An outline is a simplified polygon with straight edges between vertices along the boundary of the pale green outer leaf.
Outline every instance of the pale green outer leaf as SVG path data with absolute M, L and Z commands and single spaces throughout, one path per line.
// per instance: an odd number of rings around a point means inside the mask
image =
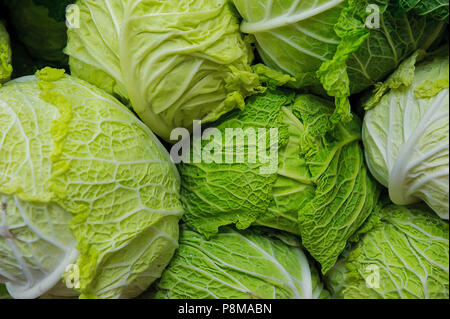
M 35 0 L 8 0 L 6 3 L 9 9 L 9 14 L 11 22 L 15 29 L 17 38 L 24 44 L 32 56 L 38 59 L 42 59 L 48 61 L 67 63 L 67 56 L 62 52 L 67 42 L 67 30 L 65 20 L 58 21 L 50 16 L 49 9 L 44 6 L 36 4 Z
M 4 26 L 2 21 L 0 21 L 0 86 L 10 78 L 12 71 L 11 60 L 12 56 L 9 36 Z
M 298 241 L 292 238 L 288 242 L 282 237 L 278 238 L 267 233 L 254 230 L 237 231 L 227 227 L 209 240 L 205 240 L 201 235 L 185 227 L 181 230 L 180 245 L 174 258 L 164 272 L 158 287 L 157 298 L 186 299 L 301 299 L 320 298 L 326 296 L 319 279 L 318 274 L 303 252 Z
M 179 176 L 167 152 L 149 129 L 118 101 L 91 85 L 53 69 L 44 69 L 38 73 L 39 79 L 32 76 L 9 82 L 0 90 L 0 278 L 6 278 L 6 286 L 14 298 L 36 298 L 47 292 L 59 282 L 68 265 L 74 263 L 79 269 L 81 298 L 125 298 L 137 296 L 159 277 L 177 247 L 178 223 L 182 210 L 179 200 Z
M 307 163 L 306 159 L 300 156 L 302 139 L 304 138 L 305 130 L 301 121 L 294 115 L 290 109 L 283 107 L 281 113 L 283 121 L 288 127 L 289 137 L 286 145 L 280 148 L 278 155 L 279 166 L 278 166 L 277 177 L 272 189 L 272 200 L 266 211 L 258 217 L 256 224 L 283 230 L 296 234 L 300 234 L 300 230 L 298 226 L 298 211 L 314 198 L 315 190 L 315 185 L 312 179 Z
M 254 57 L 248 41 L 243 39 L 239 31 L 238 19 L 227 0 L 172 0 L 162 1 L 140 0 L 83 0 L 77 2 L 81 13 L 80 28 L 71 28 L 68 33 L 68 45 L 65 51 L 70 57 L 71 73 L 90 82 L 107 91 L 130 101 L 131 105 L 143 121 L 157 134 L 168 141 L 173 128 L 182 127 L 191 128 L 193 120 L 201 120 L 207 122 L 216 120 L 222 115 L 236 108 L 243 108 L 245 97 L 261 90 L 258 79 L 249 66 Z
M 318 94 L 326 94 L 335 97 L 335 114 L 331 120 L 335 123 L 341 120 L 347 122 L 351 118 L 349 96 L 362 91 L 385 79 L 400 63 L 417 49 L 426 49 L 437 39 L 446 22 L 439 22 L 427 17 L 420 17 L 413 14 L 393 14 L 392 2 L 387 0 L 368 1 L 364 0 L 285 0 L 232 0 L 244 20 L 241 26 L 241 31 L 255 35 L 258 51 L 266 65 L 296 78 L 296 80 L 287 82 L 288 87 L 308 87 Z M 376 5 L 379 9 L 380 25 L 371 29 L 365 26 L 370 12 L 366 10 L 369 5 Z
M 409 204 L 422 200 L 426 202 L 441 218 L 448 219 L 449 209 L 449 82 L 449 63 L 448 56 L 425 61 L 415 68 L 416 54 L 411 57 L 412 64 L 408 61 L 382 85 L 369 102 L 368 106 L 374 108 L 367 112 L 364 120 L 363 135 L 367 162 L 370 170 L 380 183 L 389 188 L 391 200 L 396 204 L 402 205 Z
M 240 230 L 254 224 L 278 229 L 302 236 L 302 244 L 322 266 L 323 273 L 332 267 L 348 241 L 371 213 L 378 197 L 378 186 L 367 172 L 360 143 L 361 137 L 361 123 L 356 117 L 349 123 L 333 125 L 331 121 L 333 110 L 330 102 L 311 95 L 298 95 L 294 102 L 292 90 L 269 90 L 263 94 L 249 98 L 245 110 L 229 115 L 216 125 L 221 130 L 228 128 L 279 128 L 278 170 L 266 175 L 260 172 L 261 162 L 228 164 L 212 163 L 194 163 L 181 165 L 182 185 L 181 196 L 185 209 L 184 219 L 188 225 L 208 238 L 218 232 L 219 227 L 235 223 Z M 251 143 L 244 141 L 243 149 L 251 149 Z
M 424 299 L 449 298 L 449 225 L 432 214 L 425 205 L 405 207 L 391 205 L 383 209 L 380 214 L 380 219 L 374 228 L 364 235 L 357 245 L 352 249 L 347 257 L 343 259 L 327 274 L 326 283 L 334 298 L 363 299 L 408 299 L 415 298 Z

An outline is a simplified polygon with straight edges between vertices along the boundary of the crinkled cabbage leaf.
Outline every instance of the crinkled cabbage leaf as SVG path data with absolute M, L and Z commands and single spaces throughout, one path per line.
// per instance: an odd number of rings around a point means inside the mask
M 267 66 L 295 77 L 289 84 L 295 87 L 310 87 L 314 92 L 322 94 L 325 90 L 328 95 L 335 97 L 336 111 L 333 119 L 334 123 L 340 120 L 348 121 L 351 115 L 348 97 L 352 94 L 360 92 L 382 80 L 398 67 L 400 63 L 417 49 L 426 49 L 433 43 L 443 29 L 446 22 L 439 22 L 427 16 L 421 17 L 412 14 L 400 13 L 390 6 L 395 2 L 387 0 L 368 1 L 364 0 L 307 0 L 303 1 L 291 0 L 232 0 L 244 20 L 241 26 L 242 32 L 255 35 L 258 52 Z
M 184 218 L 187 224 L 205 236 L 216 234 L 220 226 L 235 224 L 241 229 L 257 224 L 301 235 L 303 245 L 316 260 L 320 262 L 324 273 L 332 266 L 345 247 L 347 241 L 369 216 L 378 197 L 378 188 L 375 181 L 370 177 L 363 160 L 363 153 L 360 143 L 361 122 L 357 117 L 347 124 L 338 123 L 332 130 L 331 118 L 333 113 L 332 104 L 325 100 L 311 95 L 295 95 L 292 91 L 280 90 L 270 90 L 266 93 L 248 98 L 245 110 L 235 112 L 214 125 L 223 133 L 217 159 L 224 158 L 225 152 L 244 150 L 244 161 L 230 163 L 220 162 L 185 163 L 179 166 L 182 179 L 181 197 L 185 208 Z M 270 163 L 265 163 L 264 157 L 258 156 L 254 162 L 250 161 L 251 149 L 268 153 L 274 142 L 278 142 L 274 171 L 264 171 Z M 244 139 L 228 138 L 226 132 L 230 128 L 241 129 L 249 135 Z M 278 141 L 270 141 L 267 136 L 258 134 L 258 129 L 278 129 Z M 209 146 L 211 140 L 203 140 L 203 150 Z
M 11 42 L 11 49 L 13 53 L 12 65 L 13 71 L 10 79 L 15 79 L 20 77 L 27 76 L 34 74 L 39 70 L 48 67 L 58 68 L 61 67 L 61 63 L 44 60 L 35 58 L 30 55 L 25 45 L 24 45 L 19 41 L 13 38 Z
M 363 128 L 363 139 L 368 167 L 374 176 L 380 183 L 389 188 L 390 199 L 396 204 L 403 205 L 411 204 L 423 200 L 441 217 L 448 220 L 449 216 L 449 63 L 448 52 L 446 48 L 443 56 L 430 57 L 417 65 L 417 61 L 424 53 L 419 51 L 402 64 L 400 68 L 382 85 L 380 85 L 364 104 L 370 110 L 366 112 Z
M 61 66 L 66 66 L 67 62 L 67 56 L 62 52 L 67 42 L 67 32 L 65 15 L 66 13 L 66 6 L 75 2 L 75 0 L 9 0 L 5 2 L 9 8 L 10 20 L 16 31 L 16 36 L 26 47 L 29 53 L 35 58 L 48 61 L 57 62 Z
M 68 30 L 69 41 L 65 51 L 70 57 L 70 67 L 72 74 L 128 101 L 139 116 L 156 134 L 169 141 L 172 129 L 180 127 L 191 128 L 195 119 L 205 122 L 215 121 L 222 115 L 236 108 L 244 108 L 244 98 L 260 90 L 258 78 L 252 71 L 249 65 L 252 61 L 253 55 L 249 42 L 240 35 L 238 17 L 228 1 L 218 0 L 170 0 L 162 1 L 140 0 L 85 0 L 76 2 L 81 11 L 80 28 L 72 28 Z
M 180 246 L 157 286 L 156 298 L 179 299 L 311 299 L 324 298 L 328 297 L 328 292 L 324 290 L 317 271 L 309 261 L 304 253 L 298 240 L 285 234 L 269 233 L 258 230 L 237 231 L 227 227 L 208 241 L 198 233 L 183 226 L 180 236 Z
M 83 298 L 125 298 L 137 296 L 159 277 L 177 248 L 178 224 L 182 211 L 179 195 L 179 176 L 167 152 L 149 129 L 115 99 L 81 80 L 65 75 L 64 71 L 47 68 L 33 76 L 21 78 L 7 83 L 0 90 L 0 277 L 13 298 L 36 298 L 57 286 L 76 288 Z M 73 290 L 58 292 L 64 295 L 73 295 Z
M 356 246 L 349 252 L 347 257 L 339 262 L 327 275 L 326 284 L 334 298 L 359 299 L 449 299 L 449 224 L 431 213 L 425 205 L 419 205 L 407 207 L 390 205 L 372 217 L 373 228 L 363 236 Z

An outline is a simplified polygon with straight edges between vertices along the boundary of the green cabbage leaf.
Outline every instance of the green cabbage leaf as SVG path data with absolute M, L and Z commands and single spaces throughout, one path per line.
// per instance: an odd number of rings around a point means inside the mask
M 334 123 L 341 120 L 349 121 L 351 116 L 349 96 L 362 91 L 385 79 L 401 62 L 418 49 L 426 49 L 436 40 L 446 24 L 425 16 L 421 17 L 414 14 L 400 13 L 393 8 L 394 1 L 384 0 L 369 1 L 365 0 L 307 0 L 303 1 L 291 0 L 232 0 L 244 20 L 241 25 L 241 32 L 252 34 L 255 38 L 258 51 L 262 59 L 267 66 L 295 77 L 295 81 L 290 81 L 288 85 L 298 88 L 306 87 L 318 94 L 326 93 L 335 98 L 335 113 L 332 119 Z
M 339 255 L 344 249 L 348 240 L 363 223 L 372 211 L 378 196 L 378 188 L 375 182 L 368 174 L 361 146 L 361 123 L 357 117 L 347 124 L 338 123 L 331 131 L 333 108 L 330 102 L 311 95 L 295 95 L 292 91 L 280 90 L 269 90 L 264 94 L 248 98 L 245 110 L 234 112 L 214 125 L 223 134 L 218 159 L 231 150 L 244 150 L 244 161 L 229 163 L 216 161 L 197 163 L 183 163 L 180 167 L 182 181 L 181 196 L 185 211 L 184 219 L 190 227 L 208 237 L 218 232 L 219 227 L 235 223 L 240 230 L 255 224 L 282 230 L 301 235 L 303 245 L 322 266 L 323 273 L 333 266 Z M 250 160 L 251 151 L 263 145 L 267 146 L 263 153 L 271 149 L 274 142 L 278 142 L 274 171 L 266 170 L 270 164 L 264 163 L 264 159 L 258 156 L 254 164 Z M 230 139 L 225 132 L 230 128 L 240 129 L 247 133 L 249 128 L 258 135 L 241 140 Z M 268 141 L 266 136 L 257 134 L 258 129 L 278 129 L 278 141 Z M 203 139 L 204 150 L 212 142 Z
M 433 215 L 425 205 L 419 205 L 406 207 L 390 205 L 372 216 L 373 228 L 362 236 L 361 240 L 352 248 L 347 257 L 339 261 L 335 267 L 327 274 L 326 283 L 334 298 L 359 299 L 449 299 L 449 224 Z
M 65 15 L 67 6 L 75 2 L 75 0 L 8 0 L 6 3 L 9 9 L 10 18 L 11 22 L 15 29 L 17 38 L 25 45 L 28 51 L 34 58 L 47 61 L 58 63 L 61 67 L 65 67 L 67 63 L 67 56 L 62 52 L 67 42 L 67 31 Z
M 1 20 L 0 22 L 0 87 L 4 82 L 8 81 L 12 73 L 12 67 L 11 62 L 12 56 L 9 36 Z
M 6 289 L 6 286 L 4 284 L 0 284 L 0 300 L 3 299 L 9 299 L 10 297 Z
M 180 246 L 157 286 L 156 298 L 177 299 L 309 299 L 326 298 L 329 294 L 324 290 L 317 271 L 302 250 L 299 242 L 294 238 L 285 234 L 269 233 L 257 230 L 236 231 L 228 227 L 222 229 L 220 233 L 207 240 L 198 233 L 183 226 L 180 236 Z
M 182 211 L 179 195 L 179 176 L 167 152 L 150 130 L 117 100 L 83 81 L 63 74 L 64 70 L 45 68 L 33 76 L 25 77 L 6 83 L 0 91 L 0 282 L 5 282 L 10 295 L 15 298 L 36 298 L 45 294 L 65 296 L 79 295 L 83 298 L 131 298 L 137 296 L 159 277 L 178 246 L 179 221 Z
M 179 127 L 191 128 L 194 120 L 202 120 L 204 123 L 217 120 L 222 115 L 236 108 L 243 109 L 245 97 L 261 90 L 257 75 L 253 73 L 249 65 L 254 60 L 249 41 L 244 39 L 239 31 L 239 20 L 230 2 L 221 0 L 172 0 L 162 1 L 140 0 L 83 0 L 76 3 L 80 9 L 80 28 L 71 28 L 68 32 L 68 44 L 65 51 L 70 57 L 70 67 L 72 74 L 83 79 L 128 102 L 141 119 L 159 136 L 169 142 L 172 130 Z
M 427 15 L 435 19 L 440 20 L 448 20 L 449 16 L 449 0 L 398 0 L 399 6 L 402 10 L 407 12 L 411 11 L 418 15 Z
M 390 197 L 394 204 L 407 205 L 423 200 L 441 217 L 448 220 L 449 216 L 449 63 L 448 52 L 445 47 L 444 55 L 425 57 L 425 61 L 417 62 L 423 58 L 423 52 L 418 52 L 404 62 L 394 74 L 383 84 L 378 86 L 376 91 L 362 104 L 369 109 L 365 114 L 363 129 L 363 139 L 368 167 L 374 176 L 380 183 L 389 188 Z

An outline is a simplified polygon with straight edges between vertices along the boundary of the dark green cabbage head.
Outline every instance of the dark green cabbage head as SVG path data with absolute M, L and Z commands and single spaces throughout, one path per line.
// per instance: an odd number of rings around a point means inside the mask
M 193 120 L 201 120 L 206 123 L 214 121 L 230 111 L 244 108 L 244 98 L 261 91 L 258 76 L 252 72 L 250 65 L 253 59 L 253 53 L 249 42 L 239 31 L 239 18 L 229 1 L 217 0 L 167 0 L 163 1 L 143 0 L 80 0 L 75 3 L 80 8 L 80 28 L 70 28 L 68 32 L 68 44 L 65 51 L 70 57 L 69 61 L 71 73 L 121 98 L 129 103 L 142 121 L 150 127 L 154 133 L 169 142 L 172 130 L 179 127 L 191 129 L 193 125 Z

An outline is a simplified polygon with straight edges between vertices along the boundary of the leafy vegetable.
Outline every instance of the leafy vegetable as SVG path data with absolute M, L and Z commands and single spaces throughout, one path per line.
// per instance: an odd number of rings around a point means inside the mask
M 127 298 L 137 296 L 159 277 L 176 249 L 178 236 L 178 222 L 182 212 L 179 196 L 179 177 L 169 155 L 148 128 L 134 117 L 132 113 L 117 101 L 100 90 L 78 79 L 64 75 L 64 71 L 47 68 L 37 73 L 37 77 L 24 77 L 8 83 L 0 89 L 0 230 L 0 278 L 5 279 L 8 291 L 15 298 L 35 298 L 47 292 L 61 280 L 78 283 L 82 298 Z M 71 290 L 62 294 L 74 294 Z
M 363 153 L 359 143 L 361 124 L 357 118 L 346 124 L 339 124 L 327 134 L 331 126 L 332 106 L 326 101 L 311 95 L 295 95 L 289 91 L 274 90 L 248 99 L 245 110 L 233 113 L 216 125 L 223 137 L 220 158 L 229 150 L 246 149 L 245 162 L 227 164 L 218 162 L 186 163 L 180 166 L 182 181 L 181 195 L 185 210 L 184 219 L 192 228 L 209 237 L 217 233 L 220 226 L 235 224 L 241 229 L 256 224 L 301 234 L 303 245 L 322 266 L 323 274 L 332 266 L 345 246 L 347 241 L 371 213 L 378 196 L 377 186 L 368 174 L 363 159 Z M 273 173 L 261 173 L 261 168 L 267 166 L 260 157 L 252 164 L 248 159 L 249 151 L 261 145 L 259 136 L 255 137 L 256 146 L 250 137 L 244 140 L 226 139 L 227 128 L 240 128 L 244 131 L 252 127 L 255 132 L 260 128 L 278 128 L 279 148 Z
M 309 87 L 316 92 L 326 92 L 336 100 L 336 109 L 333 122 L 341 120 L 348 121 L 351 115 L 348 97 L 352 94 L 361 92 L 388 76 L 402 61 L 419 48 L 426 49 L 433 43 L 443 29 L 445 22 L 439 22 L 430 18 L 404 14 L 397 16 L 390 6 L 392 1 L 386 0 L 367 1 L 363 0 L 308 0 L 304 1 L 290 0 L 283 1 L 261 0 L 232 0 L 245 20 L 240 27 L 243 32 L 253 34 L 256 39 L 258 51 L 266 65 L 295 77 L 296 81 L 290 86 L 301 87 Z
M 449 108 L 448 0 L 19 0 L 0 0 L 0 299 L 23 298 L 58 299 L 95 298 L 186 299 L 211 298 L 231 299 L 402 298 L 449 298 Z M 211 315 L 210 307 L 185 305 L 179 312 L 204 311 Z
M 205 240 L 201 235 L 183 226 L 180 237 L 180 245 L 175 256 L 164 273 L 159 283 L 156 298 L 185 299 L 262 299 L 314 299 L 327 297 L 327 292 L 323 290 L 318 274 L 303 252 L 298 241 L 294 238 L 283 234 L 266 233 L 255 230 L 237 231 L 227 227 L 209 240 Z
M 438 20 L 448 20 L 449 16 L 449 4 L 448 0 L 398 0 L 400 8 L 407 12 L 412 11 L 416 14 L 421 15 L 427 15 L 432 17 Z
M 17 37 L 22 43 L 26 45 L 27 49 L 33 57 L 43 60 L 57 62 L 63 67 L 67 61 L 67 57 L 64 55 L 63 50 L 67 42 L 67 30 L 65 20 L 66 6 L 75 2 L 75 0 L 9 0 L 5 3 L 9 6 L 10 19 L 16 31 Z
M 218 0 L 175 0 L 161 1 L 139 0 L 104 0 L 98 1 L 85 0 L 76 2 L 81 12 L 80 28 L 68 30 L 69 39 L 66 52 L 70 57 L 70 67 L 73 74 L 92 83 L 105 90 L 131 102 L 133 108 L 140 117 L 156 134 L 169 141 L 172 129 L 179 127 L 191 128 L 195 119 L 205 122 L 215 121 L 222 115 L 236 108 L 243 108 L 245 97 L 261 90 L 257 76 L 252 72 L 250 67 L 253 57 L 248 41 L 243 39 L 239 31 L 238 19 L 228 1 Z
M 11 42 L 11 49 L 14 53 L 12 61 L 13 73 L 12 71 L 11 79 L 15 79 L 20 77 L 27 76 L 31 74 L 35 74 L 39 70 L 48 67 L 58 68 L 61 63 L 55 62 L 51 62 L 44 60 L 33 58 L 28 52 L 26 48 L 22 43 L 18 41 L 13 39 Z
M 442 56 L 427 59 L 416 66 L 416 61 L 423 53 L 418 52 L 409 59 L 403 63 L 400 67 L 384 84 L 379 86 L 364 106 L 372 109 L 367 112 L 364 120 L 363 137 L 368 167 L 377 180 L 388 188 L 391 200 L 396 204 L 403 205 L 410 204 L 423 200 L 441 217 L 448 220 L 449 216 L 449 65 L 448 51 Z
M 0 19 L 0 85 L 5 82 L 10 78 L 12 72 L 11 59 L 12 53 L 11 55 L 10 41 L 9 36 L 3 24 Z
M 393 299 L 428 298 L 433 299 L 440 298 L 449 299 L 449 224 L 430 214 L 426 206 L 402 207 L 393 205 L 384 208 L 378 215 L 374 216 L 378 221 L 373 229 L 363 236 L 361 240 L 349 254 L 347 258 L 339 262 L 328 274 L 327 284 L 334 297 L 353 299 Z

